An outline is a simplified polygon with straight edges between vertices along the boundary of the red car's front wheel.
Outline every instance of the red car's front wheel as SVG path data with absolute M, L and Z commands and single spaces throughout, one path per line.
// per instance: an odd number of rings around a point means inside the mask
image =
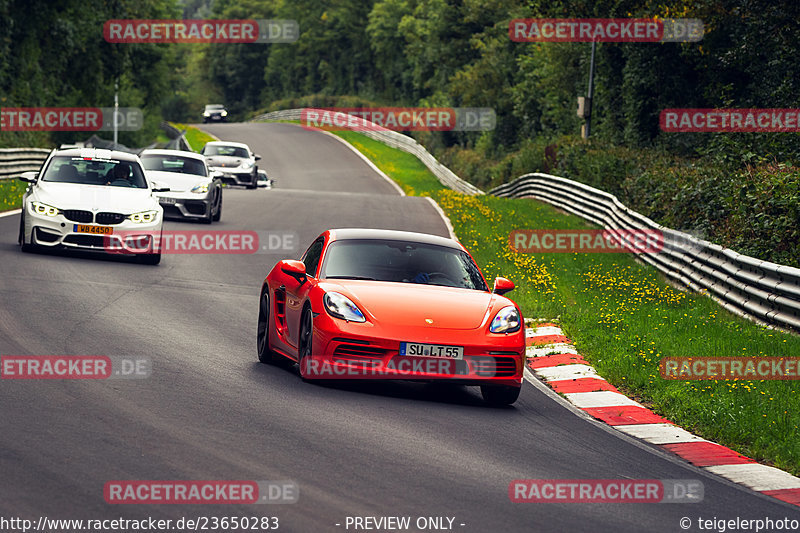
M 309 369 L 312 356 L 313 338 L 313 315 L 310 306 L 304 310 L 302 317 L 298 347 L 298 362 L 301 376 L 304 380 L 309 379 L 311 373 Z
M 259 314 L 257 330 L 257 340 L 258 358 L 261 363 L 267 364 L 274 361 L 273 353 L 269 346 L 269 330 L 270 310 L 269 291 L 268 287 L 264 287 L 261 294 L 259 310 Z

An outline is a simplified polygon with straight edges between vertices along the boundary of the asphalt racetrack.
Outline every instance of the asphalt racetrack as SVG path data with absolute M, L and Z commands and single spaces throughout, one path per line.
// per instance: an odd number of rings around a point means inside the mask
M 797 509 L 709 475 L 577 414 L 549 393 L 526 381 L 519 401 L 510 408 L 487 408 L 477 388 L 395 382 L 320 385 L 304 383 L 291 366 L 267 366 L 256 362 L 256 327 L 259 289 L 266 274 L 280 258 L 298 258 L 314 237 L 329 227 L 378 227 L 448 235 L 447 225 L 427 199 L 402 196 L 346 146 L 329 136 L 289 124 L 217 124 L 203 128 L 225 140 L 247 142 L 262 158 L 258 165 L 277 180 L 274 190 L 225 189 L 222 222 L 213 226 L 167 221 L 165 229 L 275 231 L 298 235 L 299 247 L 263 254 L 166 254 L 159 266 L 145 266 L 123 259 L 71 253 L 22 254 L 16 245 L 19 215 L 0 217 L 0 355 L 102 355 L 150 359 L 153 373 L 145 380 L 1 380 L 0 390 L 0 516 L 65 519 L 278 516 L 281 531 L 347 531 L 347 517 L 408 517 L 451 517 L 453 532 L 577 531 L 618 532 L 683 531 L 678 521 L 689 516 L 696 531 L 698 518 L 736 519 L 799 518 Z M 112 505 L 105 502 L 103 490 L 109 480 L 292 480 L 299 488 L 299 502 L 280 505 Z M 704 501 L 694 504 L 628 503 L 511 503 L 507 488 L 514 479 L 689 479 L 703 482 Z

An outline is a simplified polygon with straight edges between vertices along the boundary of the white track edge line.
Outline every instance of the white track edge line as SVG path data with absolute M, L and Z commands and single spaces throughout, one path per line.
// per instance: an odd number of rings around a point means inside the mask
M 343 143 L 363 160 L 377 173 L 391 184 L 398 192 L 402 196 L 407 196 L 401 187 L 392 179 L 382 171 L 368 158 L 354 146 L 342 138 L 328 131 L 314 128 L 302 128 L 305 129 L 313 129 L 334 138 Z M 451 239 L 458 241 L 458 240 L 451 222 L 437 202 L 430 197 L 423 197 L 428 200 L 440 216 L 445 224 Z M 296 124 L 288 123 L 299 127 L 303 127 Z
M 381 170 L 368 158 L 354 146 L 344 139 L 328 131 L 314 128 L 304 128 L 300 125 L 292 124 L 303 129 L 310 129 L 324 134 L 337 140 L 345 145 L 356 154 L 376 173 L 392 185 L 401 196 L 406 196 L 405 191 L 392 179 Z
M 221 139 L 212 133 L 203 129 L 201 125 L 189 124 L 187 125 L 192 126 L 202 131 L 213 138 L 216 141 L 221 141 Z
M 427 199 L 438 213 L 443 220 L 448 230 L 451 239 L 458 241 L 458 239 L 454 231 L 454 229 L 448 216 L 444 212 L 437 202 L 433 198 L 426 196 L 425 198 Z
M 21 213 L 21 208 L 17 209 L 0 213 L 0 218 L 1 218 L 14 215 Z

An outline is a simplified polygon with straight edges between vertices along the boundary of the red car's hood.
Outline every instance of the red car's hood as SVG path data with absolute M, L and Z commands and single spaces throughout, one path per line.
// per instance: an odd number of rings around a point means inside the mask
M 416 284 L 353 280 L 337 280 L 321 283 L 320 287 L 327 291 L 335 291 L 346 295 L 378 322 L 388 323 L 402 327 L 415 327 L 429 325 L 433 327 L 465 330 L 478 328 L 482 324 L 495 296 L 487 292 L 465 289 Z M 426 319 L 434 321 L 429 323 Z

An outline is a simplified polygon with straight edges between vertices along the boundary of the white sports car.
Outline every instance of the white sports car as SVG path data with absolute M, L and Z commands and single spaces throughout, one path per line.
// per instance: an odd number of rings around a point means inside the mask
M 118 151 L 85 149 L 53 150 L 39 172 L 25 172 L 20 179 L 30 184 L 23 197 L 19 234 L 19 243 L 24 252 L 39 247 L 64 248 L 97 251 L 111 251 L 128 249 L 127 243 L 135 242 L 134 249 L 143 263 L 158 264 L 161 256 L 160 249 L 154 239 L 162 233 L 163 212 L 155 193 L 170 190 L 157 188 L 146 176 L 140 160 L 136 155 Z
M 166 218 L 194 219 L 209 224 L 213 221 L 219 221 L 221 217 L 223 192 L 222 190 L 221 173 L 212 171 L 207 166 L 205 157 L 197 153 L 175 150 L 163 150 L 149 149 L 141 152 L 140 157 L 148 177 L 161 185 L 168 187 L 171 191 L 157 194 Z

